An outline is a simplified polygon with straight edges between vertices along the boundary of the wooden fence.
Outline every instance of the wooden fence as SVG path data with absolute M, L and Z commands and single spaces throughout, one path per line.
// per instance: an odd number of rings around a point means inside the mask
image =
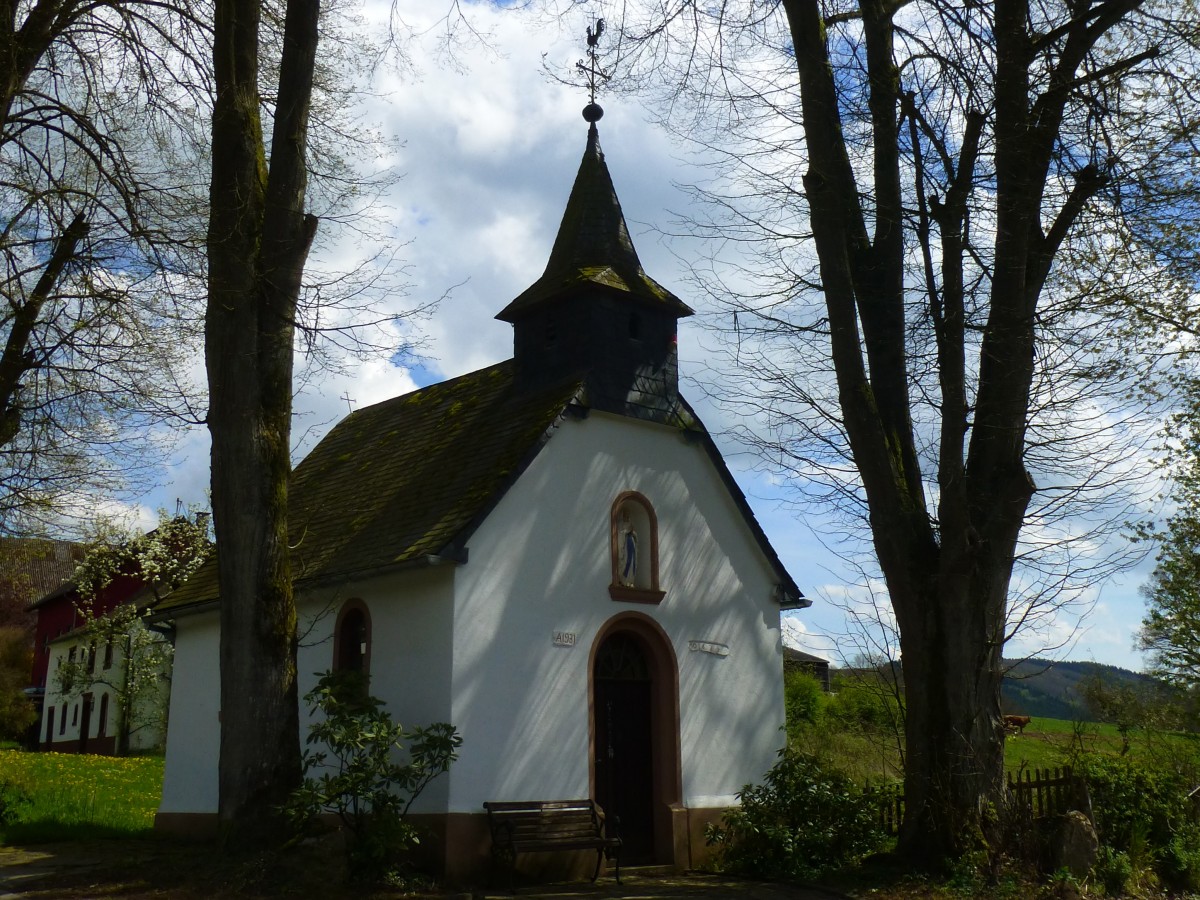
M 1080 809 L 1090 814 L 1090 805 L 1085 782 L 1072 774 L 1070 766 L 1056 769 L 1026 770 L 1015 775 L 1011 771 L 1006 778 L 1010 810 L 1025 811 L 1030 818 L 1039 819 L 1059 815 L 1074 809 Z M 880 823 L 887 834 L 897 834 L 904 819 L 905 799 L 898 787 L 867 787 L 866 794 L 877 798 Z
M 1009 802 L 1027 811 L 1032 818 L 1037 819 L 1060 815 L 1076 808 L 1091 813 L 1085 782 L 1073 775 L 1070 766 L 1056 769 L 1025 770 L 1014 777 L 1014 773 L 1008 772 L 1007 783 Z

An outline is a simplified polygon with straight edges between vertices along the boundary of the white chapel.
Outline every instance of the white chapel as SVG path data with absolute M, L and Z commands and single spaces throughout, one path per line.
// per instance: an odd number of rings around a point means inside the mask
M 289 495 L 292 565 L 303 640 L 298 659 L 302 696 L 324 669 L 355 668 L 367 673 L 371 690 L 404 725 L 453 722 L 463 739 L 459 760 L 420 797 L 418 820 L 429 826 L 428 848 L 449 881 L 477 880 L 490 864 L 486 801 L 592 798 L 621 823 L 622 865 L 644 862 L 687 868 L 704 860 L 704 826 L 733 804 L 742 785 L 762 779 L 785 740 L 780 612 L 809 605 L 772 548 L 704 426 L 678 391 L 676 325 L 693 310 L 642 271 L 601 150 L 593 114 L 585 152 L 544 274 L 497 315 L 514 327 L 513 359 L 348 414 L 294 470 Z M 212 563 L 165 602 L 177 634 L 160 830 L 196 833 L 216 829 L 219 741 L 219 599 Z

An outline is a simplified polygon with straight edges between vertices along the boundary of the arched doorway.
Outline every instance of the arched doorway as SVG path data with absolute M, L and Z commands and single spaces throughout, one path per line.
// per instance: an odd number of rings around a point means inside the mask
M 622 860 L 631 863 L 673 863 L 674 836 L 671 807 L 682 799 L 679 766 L 678 681 L 674 652 L 656 622 L 641 613 L 630 613 L 615 617 L 600 632 L 593 647 L 591 667 L 591 731 L 593 796 L 609 817 L 620 818 L 619 832 L 623 842 Z

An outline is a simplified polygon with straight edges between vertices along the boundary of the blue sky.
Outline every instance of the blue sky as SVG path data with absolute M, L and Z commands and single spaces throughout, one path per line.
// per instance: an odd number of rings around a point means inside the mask
M 492 317 L 542 273 L 585 143 L 587 127 L 580 114 L 587 91 L 552 81 L 546 69 L 567 76 L 584 53 L 584 21 L 540 28 L 515 13 L 476 8 L 491 35 L 491 49 L 463 53 L 464 69 L 446 65 L 439 55 L 436 26 L 419 0 L 402 0 L 398 7 L 411 25 L 434 27 L 413 45 L 415 72 L 403 79 L 387 75 L 367 117 L 401 146 L 379 163 L 404 175 L 374 209 L 407 264 L 408 295 L 389 298 L 396 309 L 448 295 L 421 328 L 426 340 L 421 360 L 382 356 L 352 363 L 307 385 L 297 398 L 297 453 L 302 454 L 350 407 L 370 403 L 510 357 L 512 328 Z M 714 433 L 772 543 L 814 606 L 793 617 L 788 640 L 822 655 L 852 657 L 857 650 L 839 603 L 862 601 L 871 593 L 858 574 L 826 545 L 837 530 L 816 505 L 800 508 L 785 501 L 795 496 L 758 468 L 743 448 L 721 434 L 727 414 L 701 401 L 701 391 L 688 381 L 701 371 L 711 341 L 698 316 L 682 324 L 679 341 L 684 390 Z M 689 196 L 677 186 L 704 178 L 686 149 L 647 121 L 646 113 L 635 101 L 602 95 L 601 143 L 642 262 L 649 274 L 703 313 L 703 299 L 688 295 L 685 262 L 693 247 L 663 238 L 689 209 Z M 1137 591 L 1149 568 L 1144 562 L 1137 570 L 1083 592 L 1095 605 L 1077 640 L 1058 655 L 1140 668 L 1143 661 L 1132 645 L 1144 605 Z M 207 481 L 207 433 L 198 428 L 184 436 L 158 490 L 141 500 L 140 519 L 152 525 L 154 507 L 203 499 Z M 349 238 L 332 235 L 319 251 L 322 265 L 337 266 L 364 252 Z M 1036 637 L 1012 649 L 1032 653 L 1047 639 Z M 861 534 L 844 547 L 863 552 Z

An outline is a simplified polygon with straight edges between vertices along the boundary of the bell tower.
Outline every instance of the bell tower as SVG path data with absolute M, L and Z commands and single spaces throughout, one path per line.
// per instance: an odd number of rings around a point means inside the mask
M 496 316 L 514 325 L 514 351 L 519 383 L 539 386 L 577 373 L 585 378 L 587 402 L 591 408 L 654 421 L 669 421 L 678 407 L 677 322 L 694 311 L 645 273 L 634 247 L 601 149 L 596 123 L 604 113 L 593 101 L 582 112 L 589 126 L 586 148 L 544 274 Z

